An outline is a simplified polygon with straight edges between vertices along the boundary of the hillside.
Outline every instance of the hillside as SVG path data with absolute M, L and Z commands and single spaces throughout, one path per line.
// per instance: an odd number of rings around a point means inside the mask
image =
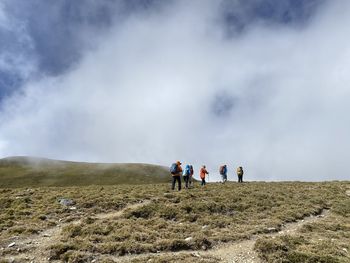
M 132 184 L 162 183 L 169 181 L 169 173 L 166 167 L 146 164 L 118 164 L 96 163 L 73 162 L 27 157 L 10 157 L 8 158 L 0 159 L 0 188 L 9 187 L 14 187 L 69 186 L 101 185 Z
M 212 183 L 200 188 L 198 181 L 193 188 L 179 192 L 169 190 L 169 184 L 147 185 L 116 185 L 110 186 L 22 188 L 0 189 L 0 263 L 61 262 L 78 263 L 82 262 L 121 263 L 135 262 L 174 263 L 218 263 L 261 263 L 268 262 L 303 263 L 350 263 L 350 182 L 332 182 L 312 183 L 290 182 L 266 183 L 262 182 L 238 184 L 230 182 L 226 184 Z M 75 202 L 68 206 L 61 203 L 62 197 Z

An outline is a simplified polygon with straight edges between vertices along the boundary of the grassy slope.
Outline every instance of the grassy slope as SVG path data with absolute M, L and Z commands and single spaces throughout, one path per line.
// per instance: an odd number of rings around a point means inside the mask
M 60 161 L 45 159 L 22 157 L 12 157 L 10 158 L 0 159 L 0 188 L 9 187 L 14 187 L 68 186 L 99 185 L 130 184 L 161 183 L 169 181 L 169 173 L 165 167 L 146 164 L 113 164 L 85 163 Z
M 169 191 L 169 184 L 149 185 L 129 185 L 52 188 L 17 189 L 0 189 L 0 247 L 6 248 L 0 252 L 0 256 L 16 254 L 16 248 L 7 248 L 12 236 L 35 235 L 43 229 L 73 220 L 84 218 L 80 224 L 72 224 L 64 228 L 59 242 L 50 248 L 52 256 L 63 261 L 74 262 L 88 262 L 89 253 L 99 256 L 122 255 L 162 251 L 185 251 L 195 249 L 211 248 L 223 242 L 238 242 L 256 235 L 262 235 L 270 226 L 279 229 L 284 223 L 299 220 L 308 215 L 317 214 L 323 208 L 330 209 L 331 216 L 305 226 L 297 236 L 293 237 L 287 235 L 279 236 L 274 239 L 261 237 L 258 241 L 256 248 L 260 257 L 268 262 L 287 262 L 291 263 L 310 262 L 337 262 L 341 263 L 350 262 L 350 215 L 350 197 L 344 193 L 350 188 L 350 182 L 305 183 L 295 182 L 265 183 L 261 182 L 240 184 L 235 183 L 221 184 L 210 184 L 202 188 L 197 183 L 194 189 L 175 192 Z M 93 215 L 120 209 L 129 204 L 137 203 L 145 200 L 152 200 L 147 205 L 128 211 L 118 220 L 99 220 Z M 61 196 L 74 199 L 78 210 L 71 210 L 61 206 L 57 201 Z M 189 254 L 181 256 L 181 262 L 220 262 L 215 259 L 204 260 L 195 258 Z M 161 260 L 151 262 L 179 262 L 179 257 L 164 256 Z M 145 259 L 136 260 L 131 262 L 145 262 Z M 188 237 L 194 238 L 189 242 L 184 241 Z M 86 261 L 79 261 L 82 257 Z

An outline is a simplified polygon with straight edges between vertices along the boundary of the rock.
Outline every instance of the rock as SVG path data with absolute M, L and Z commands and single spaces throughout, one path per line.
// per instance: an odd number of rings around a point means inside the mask
M 269 233 L 278 232 L 278 230 L 277 229 L 273 227 L 270 227 L 266 229 L 266 232 Z
M 51 237 L 51 235 L 49 234 L 43 234 L 43 237 Z
M 195 257 L 201 258 L 200 257 L 202 256 L 197 252 L 193 252 L 191 255 Z
M 74 206 L 73 206 L 68 209 L 72 210 L 74 210 L 78 209 Z
M 207 250 L 207 246 L 204 245 L 200 248 L 202 248 L 202 250 Z
M 70 206 L 75 205 L 75 201 L 71 200 L 73 199 L 69 199 L 61 198 L 63 199 L 59 199 L 59 203 L 64 206 Z
M 350 196 L 350 190 L 347 190 L 346 193 L 347 196 Z
M 201 229 L 204 229 L 209 228 L 207 227 L 209 226 L 205 225 L 201 227 L 203 228 Z
M 348 252 L 348 250 L 346 248 L 342 248 L 342 250 L 346 252 L 347 254 Z
M 9 248 L 15 246 L 17 244 L 14 242 L 10 243 L 8 246 Z
M 189 237 L 184 240 L 187 242 L 189 242 L 193 240 L 193 237 Z

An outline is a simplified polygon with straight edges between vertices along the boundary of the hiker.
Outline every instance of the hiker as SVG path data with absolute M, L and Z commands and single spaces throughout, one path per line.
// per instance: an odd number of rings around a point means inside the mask
M 189 182 L 189 186 L 192 187 L 193 187 L 193 181 L 194 179 L 193 178 L 194 170 L 192 165 L 190 165 L 190 171 Z
M 240 165 L 237 169 L 238 181 L 238 183 L 243 183 L 243 176 L 244 172 L 242 167 Z
M 202 179 L 201 186 L 207 185 L 206 184 L 205 177 L 207 173 L 209 176 L 209 172 L 206 170 L 206 166 L 204 164 L 200 170 L 200 175 L 201 181 Z
M 227 166 L 226 164 L 221 166 L 220 167 L 219 171 L 221 176 L 222 176 L 222 183 L 225 183 L 227 180 Z
M 185 167 L 185 168 L 182 175 L 183 175 L 183 177 L 185 184 L 185 188 L 188 189 L 189 183 L 189 179 L 191 171 L 190 165 L 188 163 Z
M 178 183 L 178 191 L 182 190 L 181 189 L 181 177 L 182 169 L 181 164 L 183 164 L 179 161 L 176 161 L 178 162 L 172 164 L 170 168 L 170 171 L 172 175 L 172 190 L 176 189 L 175 188 L 176 180 Z

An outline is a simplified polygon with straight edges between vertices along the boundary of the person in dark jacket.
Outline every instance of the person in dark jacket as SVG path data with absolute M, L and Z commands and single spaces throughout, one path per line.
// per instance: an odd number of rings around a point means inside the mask
M 181 189 L 181 178 L 182 170 L 181 163 L 182 162 L 178 161 L 176 163 L 176 171 L 172 172 L 172 190 L 176 189 L 175 188 L 176 180 L 178 183 L 178 191 L 182 190 Z
M 243 183 L 243 176 L 244 172 L 242 167 L 240 165 L 237 169 L 238 182 L 241 183 Z
M 222 177 L 222 183 L 225 183 L 227 180 L 227 165 L 225 164 L 226 165 L 222 165 L 219 170 L 220 174 Z

